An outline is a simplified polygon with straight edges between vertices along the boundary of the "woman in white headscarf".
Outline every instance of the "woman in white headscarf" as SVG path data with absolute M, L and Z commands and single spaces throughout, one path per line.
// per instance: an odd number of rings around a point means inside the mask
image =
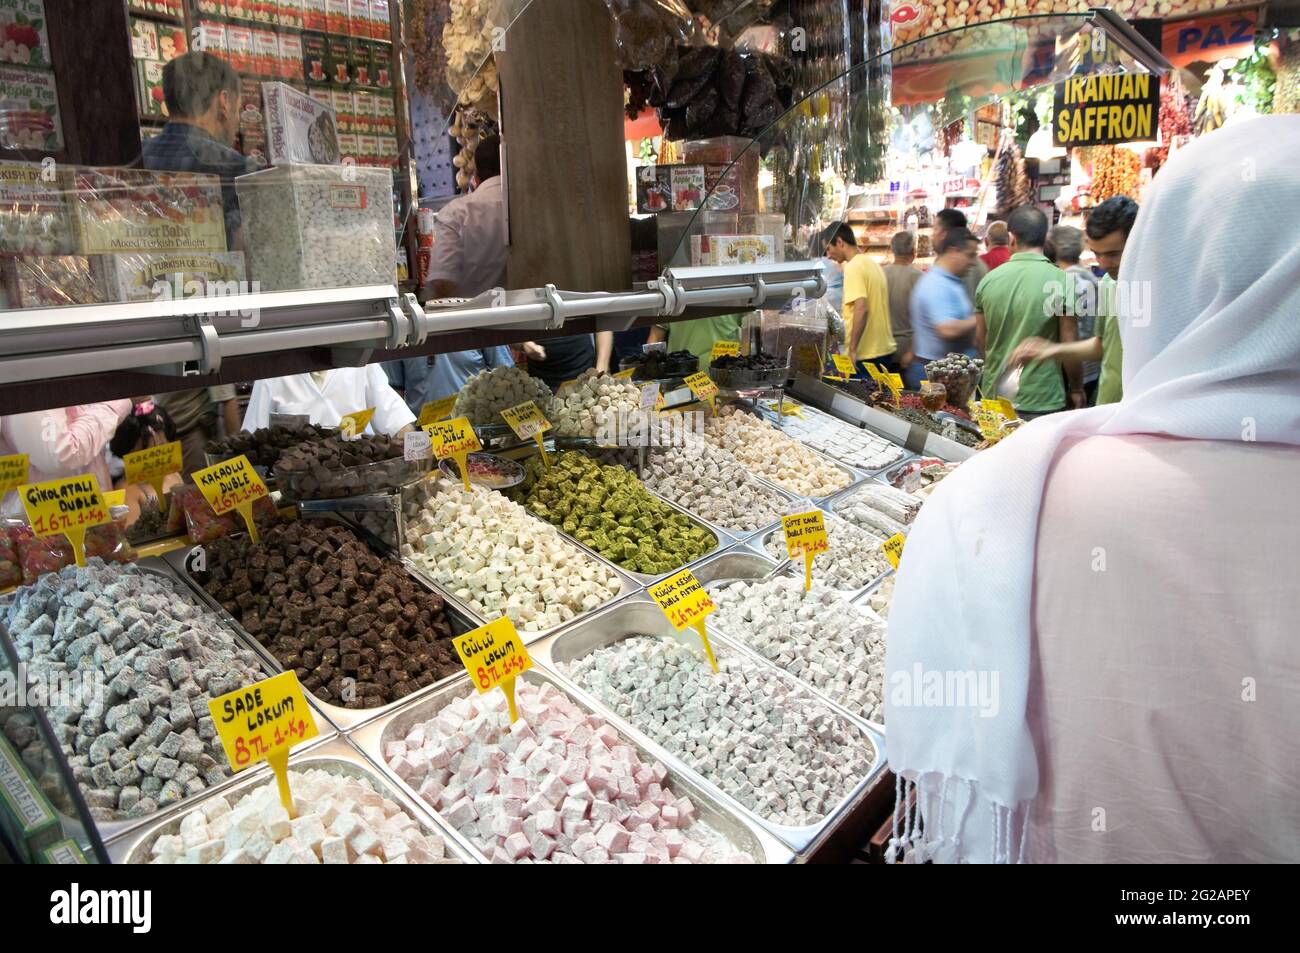
M 889 759 L 903 796 L 915 785 L 923 817 L 919 825 L 897 812 L 895 842 L 913 861 L 1300 862 L 1300 547 L 1300 170 L 1300 117 L 1279 115 L 1227 126 L 1180 150 L 1154 180 L 1129 239 L 1119 280 L 1125 387 L 1123 402 L 1037 420 L 958 469 L 933 494 L 909 535 L 891 608 L 885 693 Z

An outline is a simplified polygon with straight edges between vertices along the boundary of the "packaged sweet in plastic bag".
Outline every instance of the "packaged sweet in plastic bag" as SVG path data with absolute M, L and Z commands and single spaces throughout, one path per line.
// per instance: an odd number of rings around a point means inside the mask
M 7 527 L 7 535 L 14 547 L 21 570 L 21 582 L 29 585 L 46 572 L 54 572 L 76 563 L 75 552 L 67 537 L 62 534 L 38 538 L 26 523 L 10 522 Z M 129 509 L 125 506 L 114 506 L 110 508 L 111 522 L 90 527 L 86 530 L 84 541 L 86 559 L 98 557 L 107 562 L 127 563 L 136 561 L 138 556 L 126 537 L 126 519 Z
M 172 509 L 182 511 L 187 528 L 187 534 L 191 542 L 200 543 L 247 531 L 244 521 L 237 511 L 233 511 L 217 516 L 195 485 L 186 484 L 173 489 L 171 499 Z M 280 517 L 270 497 L 264 497 L 253 504 L 254 520 L 259 530 L 269 529 Z

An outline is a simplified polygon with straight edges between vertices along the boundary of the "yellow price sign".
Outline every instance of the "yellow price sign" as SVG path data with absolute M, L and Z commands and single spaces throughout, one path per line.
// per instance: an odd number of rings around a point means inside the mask
M 740 352 L 740 345 L 738 341 L 720 340 L 713 343 L 711 350 L 710 361 L 714 361 L 721 357 L 728 356 L 739 356 Z
M 900 395 L 904 388 L 904 382 L 899 374 L 891 373 L 882 373 L 881 378 L 881 382 L 890 392 L 895 405 L 900 405 Z
M 316 725 L 295 672 L 291 670 L 209 700 L 209 711 L 232 770 L 237 773 L 263 761 L 269 762 L 276 776 L 281 800 L 291 819 L 295 816 L 287 775 L 287 761 L 291 747 L 318 735 Z
M 516 720 L 517 714 L 514 696 L 515 679 L 532 666 L 531 658 L 511 619 L 505 616 L 453 639 L 453 644 L 478 692 L 482 694 L 500 686 L 507 698 L 511 723 Z
M 1 497 L 27 483 L 29 478 L 29 459 L 27 454 L 17 454 L 13 455 L 0 456 L 0 497 Z
M 421 408 L 418 419 L 418 427 L 423 428 L 429 424 L 449 417 L 459 396 L 454 394 L 438 400 L 425 403 Z
M 714 672 L 719 670 L 707 635 L 705 618 L 716 609 L 716 605 L 702 585 L 688 568 L 650 587 L 648 591 L 677 631 L 681 631 L 689 626 L 694 627 L 700 636 L 706 656 Z
M 805 592 L 811 588 L 811 569 L 815 555 L 827 551 L 829 546 L 823 513 L 819 510 L 783 516 L 782 521 L 788 555 L 793 559 L 803 554 L 805 566 Z
M 1011 401 L 1005 398 L 999 398 L 997 401 L 1001 414 L 1009 420 L 1014 420 L 1019 419 L 1016 411 Z
M 344 415 L 340 419 L 339 429 L 345 439 L 354 439 L 362 435 L 375 414 L 375 408 L 372 407 Z
M 1000 413 L 983 406 L 975 407 L 973 415 L 974 420 L 978 426 L 984 439 L 990 442 L 997 442 L 1002 437 L 1001 424 L 1001 417 Z
M 73 547 L 77 565 L 84 567 L 86 563 L 84 539 L 87 530 L 93 526 L 108 523 L 111 519 L 108 505 L 102 494 L 96 477 L 92 473 L 20 486 L 18 491 L 32 531 L 38 537 L 64 535 Z
M 780 414 L 783 416 L 791 416 L 803 419 L 802 409 L 802 405 L 789 401 L 782 401 L 780 408 Z
M 612 376 L 617 379 L 631 379 L 637 370 L 636 366 L 631 368 L 628 368 L 615 373 Z
M 111 508 L 115 506 L 125 506 L 126 502 L 125 495 L 127 490 L 123 489 L 106 492 L 104 496 L 106 504 Z
M 552 425 L 543 414 L 534 401 L 530 400 L 515 406 L 500 411 L 502 417 L 521 440 L 531 439 L 543 433 L 552 429 Z
M 434 455 L 439 460 L 454 459 L 460 471 L 466 493 L 471 490 L 468 474 L 467 458 L 470 453 L 480 451 L 482 446 L 472 426 L 466 417 L 459 417 L 451 420 L 431 423 L 422 428 L 431 438 Z
M 879 367 L 873 363 L 865 363 L 866 370 L 873 381 L 879 385 L 883 386 L 883 373 Z
M 181 472 L 183 452 L 180 440 L 167 443 L 126 454 L 123 458 L 125 468 L 124 481 L 128 484 L 148 483 L 153 487 L 161 510 L 166 513 L 167 501 L 163 493 L 163 482 L 168 475 Z
M 718 387 L 710 378 L 706 372 L 697 372 L 684 378 L 684 381 L 697 400 L 707 401 L 710 407 L 711 414 L 716 412 L 715 399 L 718 392 Z
M 534 402 L 530 400 L 523 403 L 501 411 L 501 415 L 518 437 L 522 440 L 532 439 L 536 442 L 544 467 L 549 468 L 549 462 L 545 449 L 543 435 L 553 427 Z
M 832 354 L 831 358 L 834 365 L 842 378 L 846 379 L 850 378 L 855 374 L 857 369 L 853 360 L 849 356 L 838 354 Z
M 193 473 L 193 479 L 214 513 L 221 515 L 236 509 L 244 520 L 253 542 L 259 541 L 253 515 L 253 506 L 256 501 L 270 495 L 265 484 L 245 455 L 240 455 L 234 458 Z
M 884 552 L 887 558 L 895 570 L 898 568 L 905 542 L 905 538 L 904 533 L 897 533 L 881 544 L 881 548 Z

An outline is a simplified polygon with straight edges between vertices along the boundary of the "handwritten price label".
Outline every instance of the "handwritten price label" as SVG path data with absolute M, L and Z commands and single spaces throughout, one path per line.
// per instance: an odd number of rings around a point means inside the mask
M 239 456 L 193 473 L 193 479 L 215 514 L 222 515 L 236 509 L 244 520 L 254 543 L 259 540 L 253 516 L 253 503 L 269 495 L 265 484 L 245 455 Z
M 716 605 L 702 585 L 688 568 L 649 587 L 648 591 L 677 631 L 693 626 L 700 635 L 706 655 L 714 671 L 719 670 L 706 632 L 705 618 L 716 609 Z
M 811 588 L 811 569 L 815 555 L 827 551 L 829 546 L 823 513 L 818 510 L 784 516 L 782 520 L 788 555 L 793 559 L 803 555 L 805 565 L 805 592 Z
M 881 544 L 881 548 L 895 570 L 898 568 L 905 542 L 905 536 L 901 533 L 897 533 Z
M 340 430 L 344 438 L 353 439 L 362 435 L 375 414 L 375 408 L 369 408 L 344 415 L 340 420 Z
M 793 558 L 806 553 L 825 553 L 829 547 L 823 514 L 820 510 L 802 513 L 784 516 L 782 520 L 788 555 Z
M 459 417 L 451 420 L 432 423 L 423 428 L 430 436 L 434 455 L 440 460 L 451 458 L 455 461 L 462 476 L 465 492 L 471 491 L 468 468 L 468 454 L 482 450 L 482 446 L 467 418 Z
M 980 430 L 982 436 L 989 442 L 996 442 L 1001 439 L 1002 434 L 1001 427 L 1001 416 L 999 412 L 983 406 L 974 409 L 973 417 Z
M 27 454 L 17 454 L 13 455 L 0 456 L 0 497 L 1 497 L 27 483 L 29 478 L 29 459 Z
M 841 377 L 847 379 L 852 377 L 856 372 L 856 368 L 853 360 L 847 356 L 834 353 L 831 357 L 833 364 Z
M 685 377 L 684 381 L 697 400 L 709 402 L 711 413 L 714 409 L 714 402 L 718 391 L 718 387 L 705 372 L 698 372 Z
M 125 467 L 124 480 L 127 484 L 149 483 L 153 488 L 161 506 L 165 510 L 166 500 L 163 494 L 163 483 L 166 476 L 180 472 L 182 468 L 182 446 L 180 441 L 174 441 L 127 454 L 123 459 Z
M 541 412 L 534 401 L 530 400 L 518 405 L 502 410 L 501 415 L 518 437 L 522 440 L 532 439 L 540 434 L 552 429 L 552 425 Z
M 710 360 L 713 361 L 725 356 L 739 356 L 740 350 L 740 346 L 738 341 L 723 341 L 715 341 L 712 346 Z
M 438 460 L 457 457 L 457 455 L 480 451 L 482 447 L 472 426 L 464 416 L 447 421 L 437 422 L 427 425 L 423 428 L 431 437 L 434 453 Z
M 421 408 L 418 420 L 418 426 L 422 428 L 431 423 L 442 420 L 450 416 L 454 408 L 458 395 L 453 395 L 438 400 L 425 403 Z
M 511 722 L 517 718 L 514 696 L 515 678 L 532 667 L 531 659 L 510 618 L 504 616 L 452 640 L 456 650 L 479 693 L 485 693 L 499 686 L 503 689 L 508 701 Z
M 663 400 L 658 381 L 652 381 L 643 385 L 640 390 L 640 399 L 639 406 L 642 411 L 649 411 L 657 409 L 663 405 Z
M 62 534 L 67 537 L 73 548 L 78 566 L 86 566 L 84 540 L 86 532 L 90 527 L 110 522 L 109 508 L 100 490 L 97 479 L 92 473 L 78 476 L 19 486 L 19 492 L 28 520 L 36 537 L 45 537 Z
M 209 700 L 209 710 L 231 767 L 237 773 L 266 760 L 275 771 L 282 801 L 291 818 L 295 816 L 287 776 L 287 758 L 292 747 L 317 735 L 317 728 L 295 673 L 289 671 Z

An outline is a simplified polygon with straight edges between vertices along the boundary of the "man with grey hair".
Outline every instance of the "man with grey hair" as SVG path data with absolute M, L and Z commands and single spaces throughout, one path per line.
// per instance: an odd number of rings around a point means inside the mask
M 221 177 L 227 244 L 232 249 L 239 249 L 241 219 L 233 178 L 257 170 L 257 164 L 232 148 L 239 130 L 240 77 L 227 62 L 218 56 L 200 51 L 191 51 L 167 63 L 163 70 L 164 101 L 170 118 L 159 135 L 143 142 L 142 161 L 145 169 L 212 174 Z
M 897 346 L 897 360 L 904 373 L 913 359 L 913 336 L 910 306 L 912 292 L 923 273 L 913 265 L 915 254 L 915 235 L 912 231 L 904 230 L 894 234 L 891 240 L 892 263 L 884 266 L 888 292 L 891 326 Z

